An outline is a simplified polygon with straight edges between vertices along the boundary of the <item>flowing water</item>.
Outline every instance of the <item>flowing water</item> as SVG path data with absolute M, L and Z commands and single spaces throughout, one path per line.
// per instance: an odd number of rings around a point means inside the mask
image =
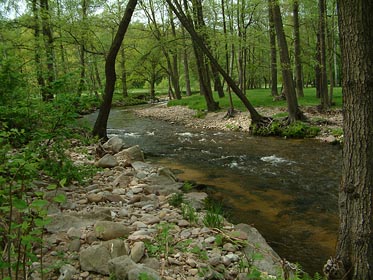
M 135 117 L 130 110 L 118 108 L 111 111 L 108 126 L 108 134 L 121 136 L 128 145 L 138 144 L 143 149 L 148 160 L 181 171 L 178 177 L 183 180 L 188 180 L 207 185 L 210 195 L 219 200 L 227 207 L 230 221 L 237 223 L 247 223 L 256 227 L 280 256 L 292 262 L 298 262 L 308 273 L 320 272 L 324 263 L 334 252 L 337 233 L 337 199 L 341 170 L 341 149 L 337 146 L 328 145 L 314 140 L 289 140 L 274 138 L 262 138 L 249 136 L 247 133 L 233 132 L 201 131 L 160 121 Z M 93 121 L 96 115 L 94 114 L 88 117 Z

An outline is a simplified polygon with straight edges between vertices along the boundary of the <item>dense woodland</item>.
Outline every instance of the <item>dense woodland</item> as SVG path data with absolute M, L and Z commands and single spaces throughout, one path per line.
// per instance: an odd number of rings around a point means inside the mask
M 0 6 L 0 151 L 1 215 L 12 220 L 13 207 L 23 211 L 38 212 L 40 217 L 30 217 L 24 221 L 24 234 L 30 238 L 18 244 L 25 252 L 40 235 L 46 213 L 42 209 L 43 202 L 30 206 L 22 194 L 31 187 L 27 183 L 40 174 L 53 177 L 62 185 L 69 181 L 81 179 L 82 173 L 75 170 L 64 154 L 69 137 L 80 137 L 81 141 L 88 141 L 87 132 L 73 124 L 78 114 L 89 110 L 95 106 L 102 106 L 93 133 L 105 139 L 107 121 L 113 97 L 130 105 L 139 88 L 146 100 L 156 100 L 158 92 L 165 94 L 171 99 L 182 99 L 197 92 L 205 97 L 207 111 L 219 110 L 219 101 L 214 92 L 220 97 L 236 95 L 249 111 L 254 124 L 267 126 L 270 116 L 261 116 L 251 104 L 247 91 L 256 88 L 269 88 L 274 100 L 286 99 L 288 114 L 286 124 L 305 119 L 297 101 L 303 97 L 303 87 L 315 87 L 315 94 L 320 100 L 318 109 L 326 112 L 333 104 L 333 86 L 342 86 L 344 91 L 345 133 L 343 177 L 341 187 L 341 228 L 336 257 L 330 260 L 332 273 L 328 271 L 329 279 L 373 279 L 372 159 L 372 79 L 369 73 L 372 68 L 372 20 L 373 4 L 366 0 L 355 1 L 297 0 L 282 1 L 270 0 L 204 0 L 180 1 L 146 0 L 142 1 L 58 0 L 29 0 L 25 1 L 1 1 Z M 0 268 L 10 272 L 9 264 L 12 242 L 18 239 L 11 234 L 12 227 L 5 218 L 0 218 L 2 260 Z

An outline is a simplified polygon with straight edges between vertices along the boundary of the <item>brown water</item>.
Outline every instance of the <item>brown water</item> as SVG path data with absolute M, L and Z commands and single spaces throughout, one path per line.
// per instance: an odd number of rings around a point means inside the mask
M 113 109 L 110 117 L 108 133 L 121 136 L 128 145 L 139 144 L 149 160 L 179 171 L 178 178 L 208 185 L 208 193 L 227 207 L 230 220 L 235 223 L 247 223 L 256 227 L 280 256 L 290 261 L 300 263 L 304 270 L 310 273 L 320 272 L 325 261 L 334 253 L 337 231 L 337 193 L 341 170 L 341 148 L 310 140 L 287 140 L 283 139 L 250 137 L 247 133 L 206 131 L 200 131 L 149 119 L 138 119 L 125 109 Z M 94 120 L 95 115 L 89 117 Z

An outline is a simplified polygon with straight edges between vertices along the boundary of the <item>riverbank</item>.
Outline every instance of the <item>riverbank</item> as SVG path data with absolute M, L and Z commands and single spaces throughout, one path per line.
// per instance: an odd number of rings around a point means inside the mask
M 246 224 L 233 225 L 219 215 L 205 210 L 203 201 L 207 197 L 206 193 L 189 191 L 182 195 L 183 185 L 169 169 L 144 162 L 143 152 L 137 145 L 124 149 L 125 145 L 120 138 L 114 137 L 102 146 L 77 147 L 65 153 L 78 165 L 96 165 L 99 169 L 98 173 L 83 186 L 73 183 L 58 190 L 58 195 L 67 198 L 63 203 L 57 203 L 53 198 L 55 190 L 44 195 L 50 199 L 48 211 L 52 223 L 46 224 L 43 247 L 43 266 L 45 270 L 44 279 L 70 280 L 75 279 L 184 279 L 192 280 L 207 279 L 248 279 L 246 275 L 262 275 L 264 279 L 274 279 L 280 272 L 283 265 L 281 258 L 271 249 L 258 231 L 254 228 Z M 31 267 L 35 270 L 30 279 L 42 279 L 39 271 L 41 263 L 36 261 Z M 35 182 L 42 190 L 48 182 Z M 182 198 L 178 208 L 174 201 Z M 215 220 L 221 221 L 219 225 L 213 226 Z
M 205 129 L 229 131 L 241 131 L 248 132 L 251 122 L 250 114 L 247 112 L 236 111 L 234 117 L 230 118 L 226 117 L 227 112 L 210 112 L 204 115 L 201 115 L 195 110 L 190 109 L 184 106 L 172 106 L 168 107 L 166 103 L 161 103 L 149 107 L 133 110 L 135 114 L 139 116 L 167 121 L 167 122 L 181 124 L 190 127 L 201 129 Z M 341 136 L 339 135 L 342 130 L 342 122 L 343 122 L 341 110 L 331 110 L 325 113 L 321 113 L 315 107 L 303 107 L 302 110 L 311 124 L 320 128 L 320 133 L 316 138 L 323 142 L 333 143 L 340 140 Z M 264 116 L 272 116 L 286 113 L 286 108 L 278 107 L 260 107 L 262 108 L 257 108 L 258 112 Z

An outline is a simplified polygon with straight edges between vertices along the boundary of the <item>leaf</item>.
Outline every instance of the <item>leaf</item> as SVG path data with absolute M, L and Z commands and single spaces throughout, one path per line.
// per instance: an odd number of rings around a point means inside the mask
M 65 186 L 67 179 L 66 178 L 62 178 L 64 179 L 60 180 L 60 182 L 59 182 L 62 187 Z
M 63 194 L 59 194 L 53 198 L 53 201 L 59 203 L 63 203 L 67 201 L 65 200 L 67 200 L 65 195 Z
M 58 187 L 57 186 L 56 184 L 50 184 L 52 185 L 48 185 L 47 188 L 49 190 L 54 190 Z
M 31 204 L 31 207 L 34 208 L 39 209 L 39 210 L 46 206 L 48 203 L 48 201 L 39 199 L 36 199 L 38 200 L 34 200 Z
M 38 218 L 34 220 L 36 226 L 39 227 L 43 227 L 49 224 L 51 224 L 49 223 L 53 220 L 50 218 Z
M 27 208 L 28 206 L 27 202 L 21 199 L 15 198 L 13 201 L 13 206 L 19 210 L 23 210 Z

